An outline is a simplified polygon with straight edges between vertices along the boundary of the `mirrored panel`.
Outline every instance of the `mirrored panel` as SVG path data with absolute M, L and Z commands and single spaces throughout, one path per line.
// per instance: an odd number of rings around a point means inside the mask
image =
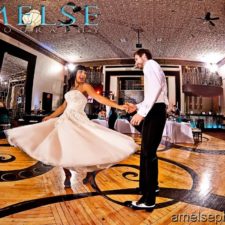
M 15 117 L 19 118 L 22 117 L 25 112 L 25 86 L 27 75 L 27 71 L 28 61 L 26 61 L 20 58 L 13 56 L 6 52 L 4 55 L 4 58 L 1 70 L 0 79 L 0 99 L 2 103 L 3 101 L 7 109 L 11 111 L 12 115 L 11 116 L 15 118 Z

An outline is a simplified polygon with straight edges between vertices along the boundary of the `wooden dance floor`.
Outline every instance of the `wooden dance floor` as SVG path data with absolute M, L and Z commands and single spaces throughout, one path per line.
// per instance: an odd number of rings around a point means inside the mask
M 138 185 L 139 163 L 140 151 L 111 168 L 92 175 L 90 183 L 85 185 L 81 182 L 85 175 L 82 171 L 78 173 L 73 172 L 72 181 L 72 188 L 64 189 L 64 173 L 62 168 L 54 168 L 33 160 L 22 151 L 9 145 L 5 139 L 0 139 L 0 225 L 103 225 L 159 225 L 216 224 L 225 224 L 225 218 L 224 214 L 225 208 L 225 132 L 220 132 L 203 133 L 203 142 L 194 145 L 174 144 L 163 142 L 158 150 L 159 164 L 159 181 L 160 191 L 158 195 L 156 207 L 153 212 L 147 212 L 143 210 L 136 211 L 127 207 L 124 202 L 130 200 L 135 200 L 139 198 L 136 188 Z M 139 144 L 141 140 L 140 136 L 134 136 L 135 141 Z

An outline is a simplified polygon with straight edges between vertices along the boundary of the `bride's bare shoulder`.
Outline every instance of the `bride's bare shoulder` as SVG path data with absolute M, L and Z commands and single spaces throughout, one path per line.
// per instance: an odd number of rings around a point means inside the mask
M 86 83 L 85 84 L 84 82 L 83 87 L 85 90 L 92 89 L 93 88 L 90 84 Z

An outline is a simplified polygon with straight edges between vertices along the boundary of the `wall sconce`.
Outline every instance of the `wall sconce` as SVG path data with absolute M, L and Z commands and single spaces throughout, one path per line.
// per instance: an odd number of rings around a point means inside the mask
M 218 66 L 216 64 L 212 63 L 208 63 L 207 66 L 207 68 L 211 71 L 209 72 L 214 73 L 218 71 Z

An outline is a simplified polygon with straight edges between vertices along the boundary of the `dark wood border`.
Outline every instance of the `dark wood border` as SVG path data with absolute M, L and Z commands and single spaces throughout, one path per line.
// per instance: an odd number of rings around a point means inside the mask
M 218 67 L 222 67 L 225 63 L 225 58 L 224 58 L 218 62 L 217 65 Z
M 191 96 L 196 96 L 209 97 L 222 96 L 223 94 L 223 88 L 221 87 L 206 85 L 187 84 L 186 84 L 182 86 L 182 89 L 185 94 Z
M 113 65 L 134 65 L 134 59 L 132 58 L 125 58 L 123 59 L 107 59 L 93 60 L 87 61 L 89 60 L 80 60 L 75 62 L 75 63 L 79 63 L 86 66 L 94 66 Z M 201 67 L 205 67 L 205 62 L 187 60 L 177 59 L 160 59 L 154 58 L 155 61 L 162 65 L 177 65 L 188 66 Z
M 0 53 L 0 72 L 1 70 L 4 58 L 4 54 L 7 52 L 9 54 L 22 59 L 28 62 L 27 71 L 27 77 L 25 85 L 25 97 L 26 95 L 25 111 L 26 113 L 30 113 L 31 109 L 32 93 L 33 85 L 34 73 L 35 69 L 36 61 L 37 56 L 34 55 L 17 47 L 2 40 L 0 40 L 0 44 L 1 48 Z

